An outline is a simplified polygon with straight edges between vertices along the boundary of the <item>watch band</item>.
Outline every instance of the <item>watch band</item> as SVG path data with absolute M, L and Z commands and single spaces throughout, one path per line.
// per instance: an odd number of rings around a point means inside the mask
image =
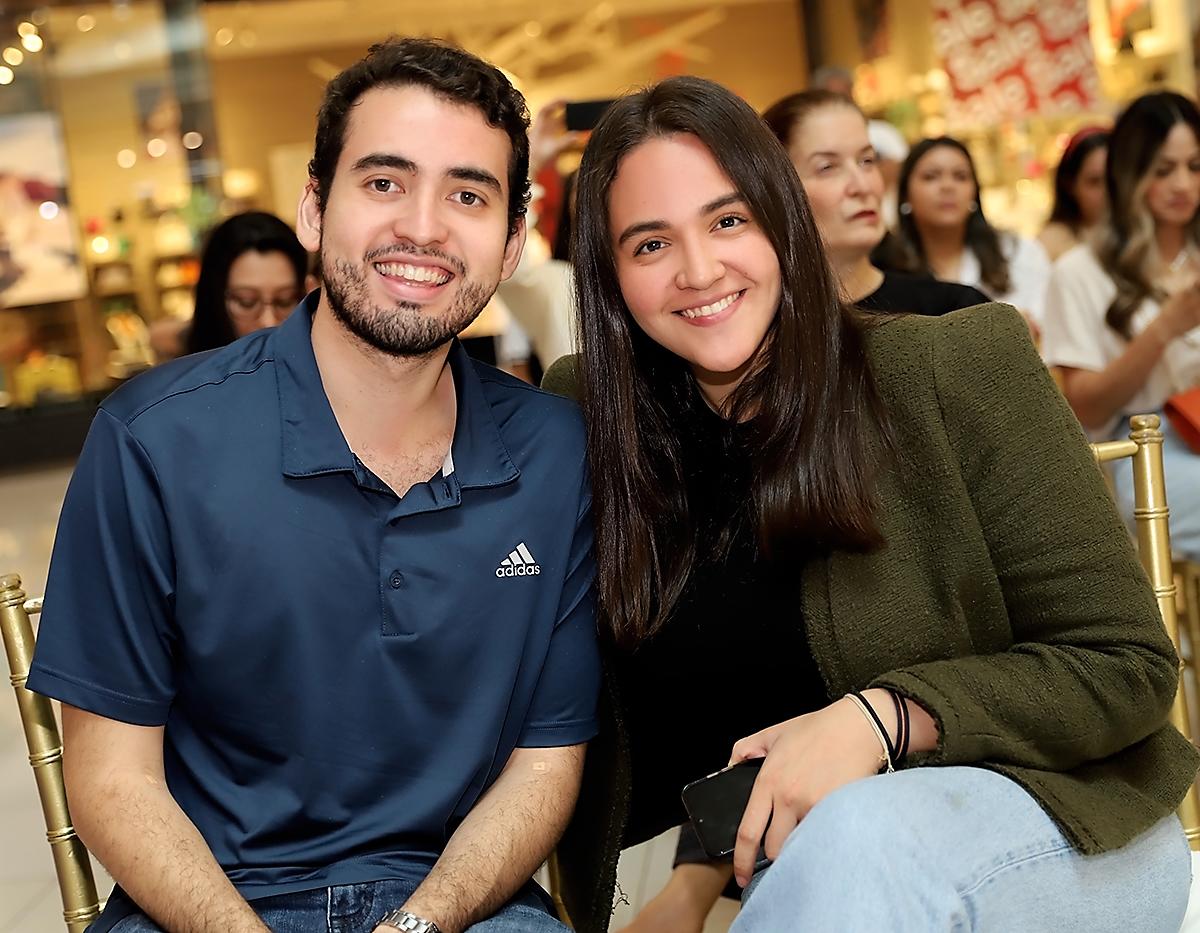
M 389 926 L 404 933 L 442 933 L 434 922 L 423 918 L 408 911 L 400 909 L 388 911 L 378 922 L 378 925 L 384 925 Z

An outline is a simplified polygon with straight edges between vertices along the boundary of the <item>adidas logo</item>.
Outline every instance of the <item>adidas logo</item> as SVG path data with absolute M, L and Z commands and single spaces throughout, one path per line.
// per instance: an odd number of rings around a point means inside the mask
M 541 573 L 540 568 L 523 541 L 501 562 L 495 573 L 498 578 L 519 576 L 536 575 Z

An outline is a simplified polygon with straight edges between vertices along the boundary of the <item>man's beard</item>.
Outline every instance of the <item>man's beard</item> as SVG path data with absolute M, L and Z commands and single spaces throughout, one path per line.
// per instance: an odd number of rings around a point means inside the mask
M 467 278 L 465 268 L 460 261 L 439 252 L 409 250 L 399 253 L 393 248 L 384 255 L 368 254 L 360 266 L 341 258 L 331 261 L 322 252 L 320 259 L 324 282 L 323 287 L 334 317 L 352 333 L 373 348 L 394 357 L 415 358 L 426 357 L 451 340 L 474 320 L 490 300 L 498 282 L 489 284 Z M 431 312 L 418 302 L 396 300 L 389 305 L 372 304 L 368 296 L 367 267 L 374 261 L 403 262 L 405 256 L 437 258 L 453 268 L 457 282 L 457 292 L 451 306 L 443 313 Z

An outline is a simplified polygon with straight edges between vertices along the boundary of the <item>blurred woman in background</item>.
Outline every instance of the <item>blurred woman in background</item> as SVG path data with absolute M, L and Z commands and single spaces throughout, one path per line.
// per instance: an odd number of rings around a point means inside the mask
M 1090 126 L 1077 131 L 1067 143 L 1055 173 L 1054 203 L 1050 217 L 1038 239 L 1052 261 L 1075 246 L 1101 222 L 1106 206 L 1105 179 L 1105 165 L 1110 133 L 1101 127 Z
M 993 299 L 1015 305 L 1036 330 L 1043 316 L 1050 263 L 1044 249 L 1035 241 L 997 230 L 987 220 L 980 201 L 980 187 L 975 165 L 965 145 L 953 137 L 937 137 L 916 143 L 902 167 L 898 189 L 900 222 L 887 255 L 879 257 L 884 267 L 929 274 L 939 279 L 975 286 Z
M 1059 368 L 1064 395 L 1093 440 L 1125 435 L 1129 415 L 1161 411 L 1169 398 L 1200 385 L 1200 275 L 1200 111 L 1192 100 L 1176 93 L 1158 92 L 1136 99 L 1119 118 L 1111 135 L 1106 170 L 1109 213 L 1095 245 L 1081 244 L 1058 259 L 1051 282 L 1042 353 L 1047 364 Z M 1172 545 L 1190 559 L 1200 559 L 1200 458 L 1165 421 L 1163 454 L 1170 496 Z M 1119 503 L 1128 520 L 1133 510 L 1132 480 L 1127 471 L 1115 471 L 1113 477 Z
M 762 117 L 787 150 L 808 197 L 828 257 L 848 299 L 864 309 L 937 315 L 988 301 L 988 297 L 975 288 L 952 282 L 941 282 L 928 275 L 879 270 L 871 263 L 870 256 L 886 235 L 882 202 L 885 185 L 863 112 L 848 97 L 828 91 L 814 89 L 788 96 L 770 107 Z
M 230 217 L 212 230 L 205 245 L 195 292 L 195 311 L 186 344 L 186 352 L 192 353 L 221 347 L 240 337 L 262 328 L 276 325 L 287 317 L 303 296 L 309 257 L 290 227 L 276 216 L 263 212 L 247 212 Z

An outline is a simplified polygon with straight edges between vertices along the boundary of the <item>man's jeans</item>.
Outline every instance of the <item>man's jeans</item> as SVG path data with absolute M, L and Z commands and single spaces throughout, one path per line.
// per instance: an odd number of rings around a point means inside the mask
M 948 933 L 952 931 L 1050 933 L 1085 930 L 1130 933 L 1177 933 L 1187 909 L 1191 873 L 1190 853 L 1178 817 L 1169 816 L 1120 849 L 1089 857 L 1079 853 L 1031 796 L 1014 782 L 995 772 L 969 767 L 926 767 L 870 778 L 844 786 L 820 802 L 789 836 L 776 862 L 756 874 L 730 933 L 832 933 L 870 931 L 897 933 Z
M 394 880 L 322 888 L 253 900 L 250 904 L 274 933 L 371 933 L 379 919 L 389 910 L 401 907 L 416 887 L 416 883 Z M 567 933 L 567 928 L 549 912 L 548 897 L 531 885 L 522 890 L 513 900 L 490 918 L 468 928 L 468 933 Z M 113 927 L 112 933 L 162 933 L 161 928 L 143 914 L 124 919 Z

